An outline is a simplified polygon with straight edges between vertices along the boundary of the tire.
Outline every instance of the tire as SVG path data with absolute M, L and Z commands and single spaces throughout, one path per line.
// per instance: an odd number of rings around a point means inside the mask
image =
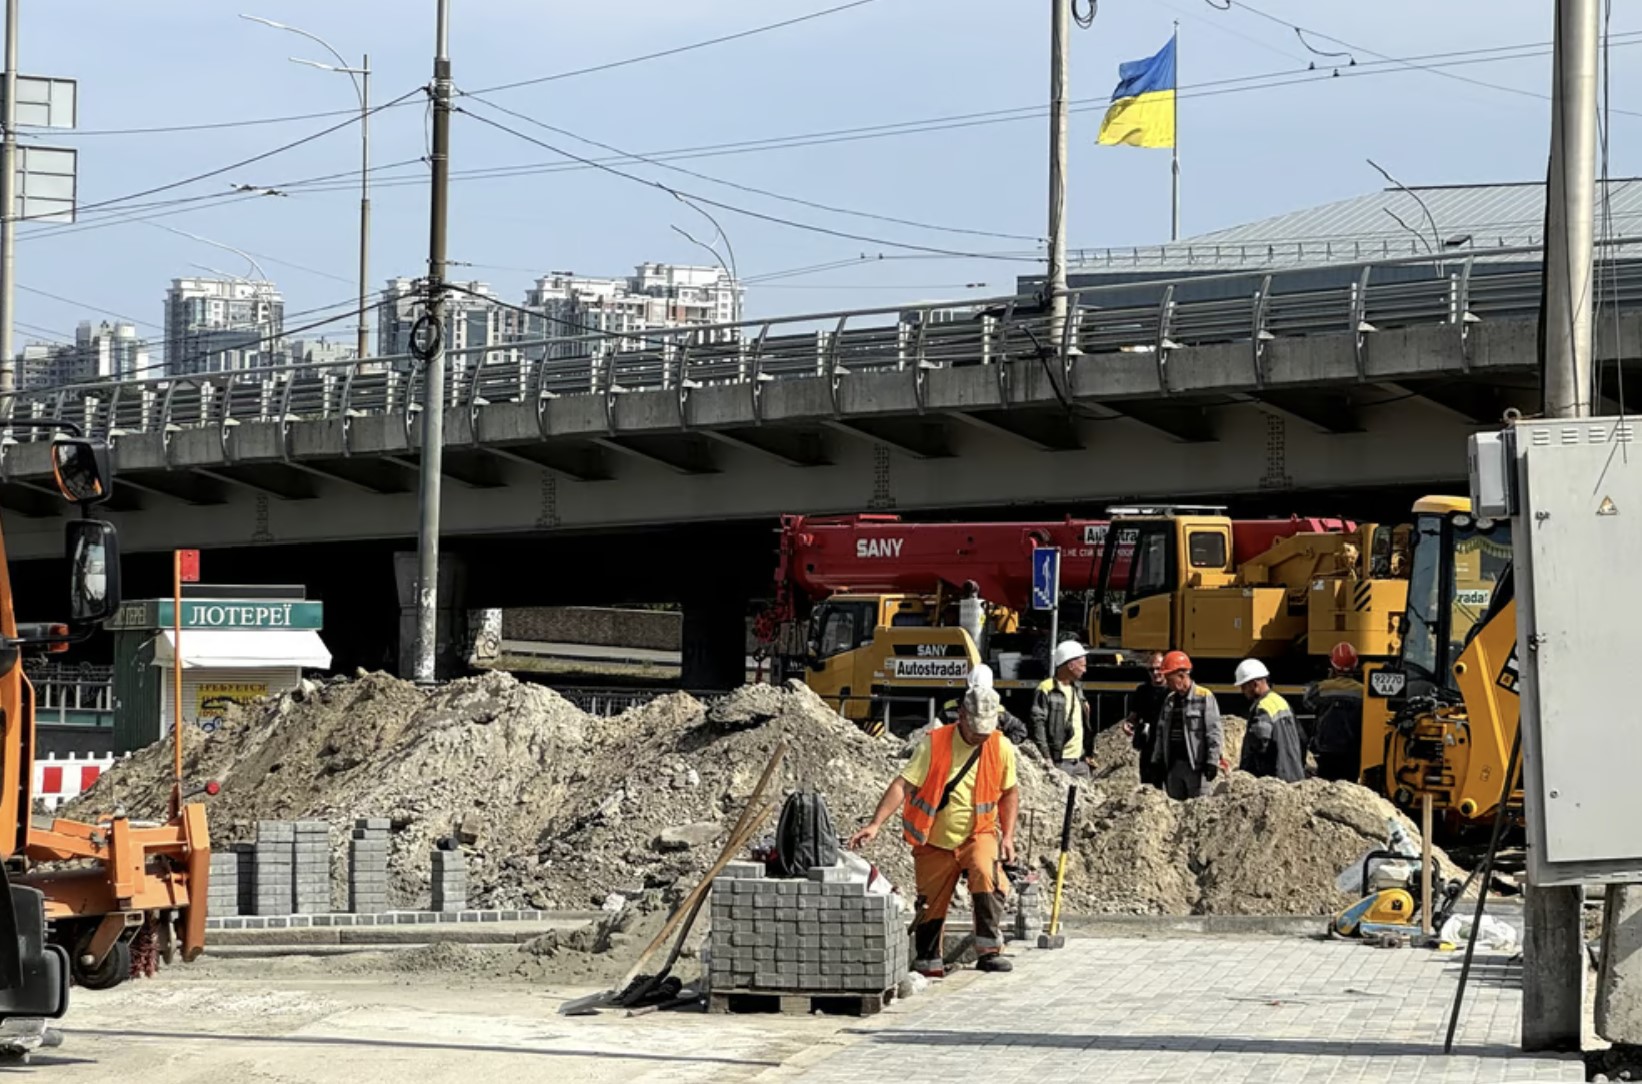
M 89 968 L 80 963 L 90 942 L 89 932 L 77 945 L 73 961 L 73 977 L 76 984 L 91 990 L 107 990 L 118 986 L 130 977 L 132 964 L 131 947 L 129 941 L 123 939 L 116 942 L 100 964 Z

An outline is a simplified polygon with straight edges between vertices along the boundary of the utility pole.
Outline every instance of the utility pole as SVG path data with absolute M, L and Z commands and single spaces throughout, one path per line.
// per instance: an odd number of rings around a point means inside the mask
M 1599 14 L 1599 0 L 1557 0 L 1553 56 L 1553 100 L 1545 246 L 1544 353 L 1542 377 L 1543 406 L 1547 418 L 1588 417 L 1592 399 L 1593 285 Z M 1526 893 L 1522 1018 L 1522 1046 L 1527 1051 L 1581 1048 L 1585 965 L 1582 926 L 1583 889 L 1576 887 L 1530 887 Z
M 361 172 L 360 231 L 358 265 L 359 287 L 359 324 L 357 332 L 357 356 L 362 360 L 369 356 L 368 299 L 370 291 L 369 276 L 370 202 L 369 102 L 370 72 L 369 56 L 364 54 L 361 66 Z
M 437 681 L 439 547 L 446 335 L 443 324 L 446 265 L 446 249 L 452 85 L 449 51 L 449 0 L 438 0 L 436 44 L 434 67 L 431 163 L 432 169 L 427 311 L 423 319 L 431 341 L 425 341 L 424 375 L 420 459 L 417 604 L 417 645 L 415 680 L 427 686 Z
M 6 0 L 3 142 L 0 151 L 0 395 L 16 391 L 16 358 L 13 337 L 15 287 L 16 177 L 16 89 L 18 46 L 18 0 Z
M 1049 150 L 1048 263 L 1048 299 L 1050 311 L 1050 331 L 1055 350 L 1059 351 L 1064 344 L 1068 307 L 1066 256 L 1067 166 L 1069 154 L 1069 88 L 1071 0 L 1052 0 Z

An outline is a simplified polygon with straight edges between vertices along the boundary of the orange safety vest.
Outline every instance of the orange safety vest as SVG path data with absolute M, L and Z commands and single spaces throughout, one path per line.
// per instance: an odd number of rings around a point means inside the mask
M 953 750 L 959 728 L 955 723 L 936 728 L 930 735 L 930 761 L 928 773 L 921 787 L 907 798 L 903 811 L 903 837 L 912 847 L 926 844 L 937 818 L 937 807 L 945 790 L 953 764 Z M 1002 792 L 1003 768 L 1000 752 L 1000 734 L 993 732 L 981 747 L 981 755 L 974 769 L 974 820 L 971 836 L 995 832 L 998 824 L 997 807 Z

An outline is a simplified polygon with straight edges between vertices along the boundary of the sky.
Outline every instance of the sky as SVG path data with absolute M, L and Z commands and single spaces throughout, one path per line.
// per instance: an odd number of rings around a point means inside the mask
M 1046 195 L 1049 0 L 873 0 L 781 29 L 597 72 L 571 73 L 820 11 L 848 0 L 452 1 L 452 65 L 462 111 L 452 119 L 451 278 L 483 281 L 514 302 L 547 271 L 618 277 L 644 261 L 712 263 L 708 243 L 748 281 L 747 313 L 760 316 L 1012 294 L 1017 275 L 1040 271 Z M 435 0 L 22 0 L 19 71 L 79 80 L 79 131 L 24 134 L 24 141 L 78 148 L 82 218 L 76 226 L 23 223 L 17 248 L 17 341 L 70 339 L 80 319 L 126 319 L 157 340 L 169 280 L 204 273 L 256 276 L 243 250 L 286 296 L 288 329 L 332 313 L 356 293 L 360 132 L 345 114 L 252 125 L 248 121 L 358 109 L 349 77 L 289 62 L 332 59 L 311 41 L 238 18 L 241 10 L 317 33 L 352 62 L 369 53 L 373 106 L 404 100 L 371 116 L 372 281 L 425 274 L 428 233 L 426 86 L 433 56 Z M 1180 136 L 1186 237 L 1383 187 L 1369 157 L 1410 185 L 1542 179 L 1549 138 L 1551 0 L 1379 0 L 1375 3 L 1176 0 L 1102 0 L 1092 28 L 1073 30 L 1069 233 L 1074 249 L 1156 244 L 1169 236 L 1169 151 L 1094 145 L 1119 62 L 1155 53 L 1179 22 Z M 1623 4 L 1613 14 L 1614 45 L 1612 175 L 1634 175 L 1642 158 L 1642 63 L 1642 14 Z M 599 144 L 630 154 L 721 147 L 670 164 L 624 162 L 619 175 L 574 161 L 611 157 Z M 723 145 L 849 130 L 857 134 L 792 147 L 723 154 Z M 234 197 L 233 184 L 282 187 L 286 195 Z M 645 179 L 698 198 L 718 224 Z M 345 319 L 310 334 L 351 340 Z M 466 172 L 540 166 L 505 177 L 464 177 Z M 130 129 L 225 124 L 208 130 L 132 133 Z M 562 77 L 510 89 L 487 89 L 557 74 Z M 909 123 L 924 130 L 857 131 Z

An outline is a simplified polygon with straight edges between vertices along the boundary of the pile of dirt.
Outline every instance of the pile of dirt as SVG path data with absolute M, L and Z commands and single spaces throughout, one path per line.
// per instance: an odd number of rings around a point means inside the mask
M 905 755 L 901 742 L 864 735 L 802 685 L 748 687 L 709 706 L 675 693 L 611 719 L 588 716 L 550 690 L 494 673 L 428 691 L 379 673 L 304 687 L 231 713 L 219 731 L 187 736 L 187 779 L 221 781 L 221 793 L 209 801 L 213 839 L 219 843 L 250 839 L 257 820 L 314 818 L 332 821 L 338 903 L 343 899 L 348 825 L 360 816 L 391 818 L 390 901 L 397 907 L 425 907 L 433 846 L 455 835 L 469 859 L 470 898 L 477 907 L 609 908 L 618 917 L 582 936 L 545 938 L 524 956 L 561 981 L 620 971 L 625 941 L 648 941 L 645 924 L 696 883 L 716 857 L 778 741 L 789 746 L 772 798 L 803 787 L 823 793 L 843 834 L 869 817 Z M 1337 872 L 1383 839 L 1393 807 L 1361 787 L 1312 781 L 1293 786 L 1231 774 L 1212 796 L 1181 805 L 1138 783 L 1136 755 L 1119 729 L 1096 739 L 1095 778 L 1081 796 L 1066 898 L 1072 912 L 1297 913 L 1330 911 L 1344 902 L 1332 885 Z M 107 772 L 67 813 L 123 806 L 132 817 L 162 817 L 170 790 L 171 748 L 162 742 Z M 1052 871 L 1067 779 L 1023 754 L 1019 769 L 1023 820 L 1018 842 L 1034 865 Z M 911 856 L 893 821 L 865 851 L 891 881 L 912 894 Z M 1235 763 L 1242 721 L 1227 720 L 1227 758 Z

